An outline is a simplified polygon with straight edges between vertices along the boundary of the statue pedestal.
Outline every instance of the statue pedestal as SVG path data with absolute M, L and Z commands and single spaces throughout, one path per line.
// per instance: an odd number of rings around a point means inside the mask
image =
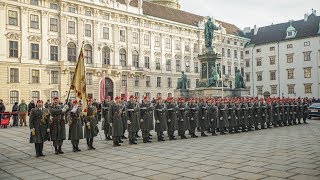
M 186 99 L 189 99 L 191 97 L 190 90 L 188 89 L 175 89 L 174 92 L 174 97 L 178 97 L 176 98 L 181 97 L 182 97 Z
M 206 98 L 213 97 L 218 98 L 222 97 L 222 93 L 223 95 L 223 97 L 248 97 L 250 96 L 249 89 L 234 89 L 218 87 L 210 87 L 206 88 L 198 88 L 194 90 L 190 90 L 189 95 L 190 93 L 190 97 L 195 98 Z

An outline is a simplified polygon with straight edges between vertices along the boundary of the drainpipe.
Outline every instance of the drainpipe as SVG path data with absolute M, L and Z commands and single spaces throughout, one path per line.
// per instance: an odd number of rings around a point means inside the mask
M 279 91 L 278 89 L 279 93 L 279 97 L 281 97 L 281 90 L 280 75 L 280 63 L 279 65 L 280 61 L 280 53 L 279 46 L 279 42 L 277 42 L 277 46 L 278 52 L 276 53 L 278 53 L 277 57 L 278 61 L 277 65 L 278 63 L 278 81 Z

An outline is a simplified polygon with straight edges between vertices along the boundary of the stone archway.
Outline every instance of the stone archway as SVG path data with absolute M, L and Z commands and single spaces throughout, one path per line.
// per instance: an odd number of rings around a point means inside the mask
M 114 97 L 114 84 L 112 80 L 110 78 L 106 77 L 105 80 L 105 96 L 110 96 L 112 100 Z

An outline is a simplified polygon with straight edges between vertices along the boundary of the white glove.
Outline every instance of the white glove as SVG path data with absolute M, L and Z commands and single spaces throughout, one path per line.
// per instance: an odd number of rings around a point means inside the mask
M 156 123 L 160 123 L 160 121 L 158 120 L 156 120 Z
M 224 117 L 220 117 L 220 120 L 224 119 L 222 118 Z
M 144 122 L 143 118 L 142 120 L 141 118 L 140 122 Z
M 211 119 L 211 122 L 215 121 L 213 120 L 215 119 Z
M 182 123 L 184 120 L 185 119 L 181 119 Z
M 87 122 L 86 125 L 89 126 L 90 126 L 90 122 Z
M 111 128 L 113 124 L 111 123 L 109 123 L 109 124 Z
M 78 108 L 77 107 L 73 107 L 71 111 L 72 113 L 76 113 L 76 112 Z
M 35 130 L 35 128 L 33 128 L 29 130 L 31 131 L 29 132 L 34 132 Z
M 67 112 L 66 111 L 63 107 L 62 112 L 63 113 Z
M 202 119 L 205 119 L 203 116 Z
M 50 131 L 50 129 L 47 129 L 48 134 Z
M 168 119 L 168 122 L 171 122 L 171 119 Z
M 129 124 L 130 126 L 131 122 L 130 120 L 129 120 L 127 120 L 127 124 Z
M 191 120 L 194 120 L 194 118 L 191 118 Z

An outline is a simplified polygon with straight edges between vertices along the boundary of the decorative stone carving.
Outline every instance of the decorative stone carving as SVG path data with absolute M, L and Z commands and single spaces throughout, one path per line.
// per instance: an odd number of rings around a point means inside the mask
M 1 10 L 5 8 L 5 3 L 4 2 L 0 2 L 0 8 Z
M 28 37 L 29 41 L 34 42 L 38 42 L 38 43 L 41 41 L 41 37 L 36 35 L 31 35 Z
M 161 52 L 155 52 L 154 56 L 155 54 L 155 57 L 161 57 Z
M 186 56 L 185 55 L 184 60 L 189 61 L 191 60 L 191 57 L 190 56 Z
M 166 53 L 165 56 L 165 58 L 172 58 L 172 54 L 170 53 Z
M 49 44 L 58 45 L 60 44 L 60 39 L 56 38 L 49 38 L 48 41 Z
M 144 55 L 150 55 L 152 53 L 148 50 L 144 50 Z
M 182 57 L 182 56 L 177 54 L 176 56 L 175 54 L 175 59 L 181 59 Z
M 15 40 L 19 40 L 20 39 L 20 35 L 18 33 L 10 32 L 6 34 L 7 39 Z

